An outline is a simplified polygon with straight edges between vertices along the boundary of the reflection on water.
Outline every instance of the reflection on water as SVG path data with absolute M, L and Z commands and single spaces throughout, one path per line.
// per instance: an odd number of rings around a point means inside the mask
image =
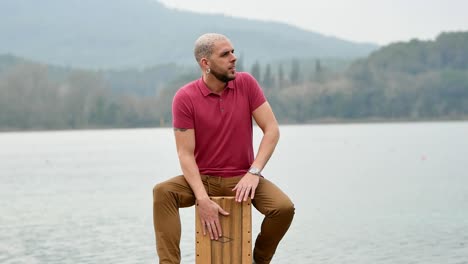
M 464 168 L 468 161 L 468 123 L 378 124 L 283 126 L 280 143 L 264 174 L 286 191 L 296 204 L 296 216 L 290 231 L 280 245 L 273 263 L 468 263 L 468 179 Z M 0 133 L 0 263 L 156 263 L 152 222 L 151 188 L 157 182 L 180 173 L 171 129 L 135 129 L 124 130 L 15 133 Z M 194 233 L 193 208 L 181 209 L 183 226 L 182 253 L 184 263 L 194 263 Z M 254 230 L 258 232 L 261 216 L 254 211 Z M 255 140 L 258 146 L 260 132 L 256 130 Z

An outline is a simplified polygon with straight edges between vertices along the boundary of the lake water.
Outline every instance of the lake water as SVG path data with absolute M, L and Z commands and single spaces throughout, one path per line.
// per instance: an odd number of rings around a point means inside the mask
M 442 123 L 412 123 L 282 126 L 280 143 L 263 174 L 289 194 L 296 206 L 296 215 L 290 230 L 280 245 L 273 263 L 388 263 L 455 264 L 468 263 L 468 122 L 446 122 Z M 0 264 L 24 263 L 61 263 L 156 263 L 152 217 L 152 188 L 155 183 L 180 173 L 171 129 L 146 129 L 11 133 L 0 133 Z M 194 229 L 193 208 L 182 209 L 183 234 L 182 245 L 183 263 L 194 263 Z M 258 232 L 261 216 L 254 211 L 253 219 L 254 231 Z M 255 141 L 257 146 L 261 134 L 256 127 Z

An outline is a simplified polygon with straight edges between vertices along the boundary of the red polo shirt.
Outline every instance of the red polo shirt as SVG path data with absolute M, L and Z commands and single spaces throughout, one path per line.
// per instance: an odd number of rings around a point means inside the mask
M 174 97 L 172 106 L 173 120 L 173 127 L 178 128 L 195 129 L 195 158 L 201 174 L 229 177 L 243 175 L 247 172 L 254 159 L 253 142 L 252 112 L 266 101 L 265 97 L 258 83 L 250 74 L 243 72 L 238 72 L 235 79 L 229 82 L 221 95 L 212 93 L 201 78 L 189 83 L 178 90 Z

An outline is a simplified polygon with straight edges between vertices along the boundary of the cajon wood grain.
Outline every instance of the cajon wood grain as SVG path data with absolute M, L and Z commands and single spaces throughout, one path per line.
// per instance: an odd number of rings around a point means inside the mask
M 245 202 L 239 203 L 235 201 L 235 197 L 227 196 L 222 197 L 209 197 L 218 204 L 231 215 L 227 216 L 220 215 L 220 220 L 223 233 L 223 236 L 217 240 L 211 240 L 208 232 L 204 237 L 202 226 L 196 208 L 196 240 L 195 238 L 196 246 L 196 264 L 252 264 L 252 232 L 251 227 L 252 223 L 251 216 L 251 201 L 250 199 Z

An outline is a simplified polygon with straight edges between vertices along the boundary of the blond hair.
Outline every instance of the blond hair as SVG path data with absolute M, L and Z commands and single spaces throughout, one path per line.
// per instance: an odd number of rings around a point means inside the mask
M 208 58 L 212 55 L 214 43 L 217 41 L 224 40 L 229 40 L 227 37 L 221 34 L 215 33 L 207 33 L 202 35 L 195 41 L 194 54 L 196 60 L 199 64 L 202 58 Z

